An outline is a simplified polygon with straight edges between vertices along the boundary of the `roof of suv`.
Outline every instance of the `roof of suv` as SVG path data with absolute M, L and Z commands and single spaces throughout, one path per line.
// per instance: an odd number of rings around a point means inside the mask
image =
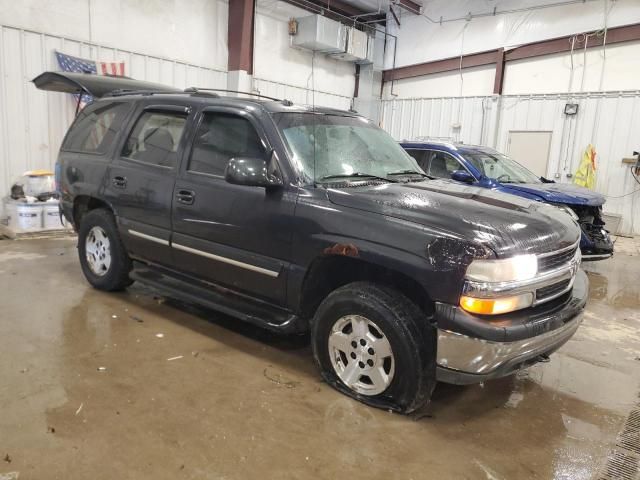
M 317 106 L 294 104 L 285 100 L 274 100 L 258 98 L 250 98 L 221 95 L 204 91 L 190 93 L 186 92 L 166 93 L 124 93 L 104 96 L 101 100 L 109 101 L 118 100 L 125 100 L 133 101 L 151 98 L 161 100 L 172 100 L 181 99 L 190 104 L 204 104 L 213 106 L 218 105 L 232 106 L 242 108 L 259 106 L 271 113 L 289 112 L 298 113 L 313 113 L 337 115 L 350 116 L 361 116 L 356 112 Z
M 437 140 L 433 140 L 429 141 L 402 141 L 401 144 L 404 148 L 429 149 L 436 148 L 452 152 L 469 153 L 471 154 L 476 153 L 496 153 L 496 150 L 489 147 L 478 145 L 470 145 L 457 142 L 452 142 Z
M 203 104 L 232 106 L 242 108 L 259 106 L 269 112 L 313 112 L 321 114 L 327 114 L 347 116 L 359 116 L 356 112 L 304 105 L 295 105 L 287 100 L 280 100 L 255 94 L 231 91 L 222 89 L 212 89 L 197 87 L 192 87 L 184 90 L 166 85 L 132 79 L 128 77 L 108 76 L 103 76 L 92 74 L 69 72 L 56 72 L 46 71 L 34 78 L 33 82 L 40 90 L 87 95 L 99 100 L 106 99 L 113 101 L 114 98 L 125 101 L 133 101 L 151 97 L 158 100 L 177 99 L 184 99 L 186 104 Z M 228 94 L 243 94 L 247 97 L 236 97 Z

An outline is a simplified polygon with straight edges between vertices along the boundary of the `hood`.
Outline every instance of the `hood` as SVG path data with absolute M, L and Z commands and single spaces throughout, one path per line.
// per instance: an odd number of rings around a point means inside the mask
M 539 197 L 543 201 L 553 203 L 560 203 L 570 205 L 601 206 L 605 203 L 605 198 L 600 194 L 592 191 L 586 188 L 571 184 L 551 183 L 537 183 L 533 184 L 502 184 L 502 191 L 517 195 L 522 192 Z
M 405 183 L 391 183 L 373 186 L 354 186 L 346 188 L 329 188 L 327 192 L 329 200 L 334 204 L 406 220 L 449 235 L 488 247 L 500 258 L 527 253 L 544 253 L 554 251 L 575 244 L 580 239 L 580 229 L 570 216 L 556 208 L 539 202 L 501 193 L 494 190 L 468 186 L 445 180 L 426 181 Z

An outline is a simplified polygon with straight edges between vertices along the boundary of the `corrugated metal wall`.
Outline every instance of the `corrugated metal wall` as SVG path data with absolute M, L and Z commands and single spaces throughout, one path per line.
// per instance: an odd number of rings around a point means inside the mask
M 74 116 L 75 103 L 70 95 L 43 92 L 36 89 L 30 81 L 45 70 L 59 70 L 54 54 L 54 50 L 81 57 L 104 61 L 124 61 L 127 76 L 142 80 L 157 82 L 184 88 L 190 86 L 204 86 L 216 88 L 227 88 L 226 72 L 134 52 L 115 49 L 99 45 L 6 26 L 0 26 L 0 196 L 6 195 L 13 180 L 27 170 L 42 168 L 52 169 L 63 137 Z
M 459 139 L 468 143 L 482 143 L 481 137 L 486 137 L 482 127 L 487 123 L 486 117 L 491 108 L 491 97 L 477 96 L 479 97 L 453 97 L 431 98 L 397 99 L 382 102 L 382 126 L 395 138 L 399 140 L 417 139 L 424 136 Z M 453 127 L 457 124 L 461 125 L 460 130 Z
M 312 90 L 305 88 L 258 78 L 254 78 L 254 87 L 260 94 L 282 99 L 288 99 L 295 103 L 310 105 L 314 103 L 319 106 L 348 110 L 351 107 L 352 97 L 316 90 L 314 95 Z
M 488 145 L 504 152 L 508 150 L 509 131 L 542 130 L 553 132 L 547 177 L 563 182 L 571 182 L 565 175 L 577 171 L 583 150 L 592 142 L 598 154 L 597 191 L 607 196 L 606 212 L 622 215 L 621 232 L 640 234 L 640 191 L 640 187 L 631 176 L 628 165 L 622 165 L 622 158 L 631 156 L 633 151 L 640 149 L 640 91 L 625 92 L 488 97 L 394 99 L 382 102 L 382 125 L 396 140 L 417 139 L 421 137 L 438 137 L 460 140 L 465 143 Z M 569 118 L 563 114 L 565 103 L 579 103 L 579 113 Z

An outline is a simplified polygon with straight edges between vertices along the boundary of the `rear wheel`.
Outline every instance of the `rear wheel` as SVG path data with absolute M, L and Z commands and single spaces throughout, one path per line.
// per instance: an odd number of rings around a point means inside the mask
M 82 218 L 78 234 L 78 247 L 80 263 L 84 274 L 89 283 L 96 288 L 109 291 L 120 290 L 133 283 L 129 276 L 132 265 L 120 238 L 115 220 L 112 213 L 104 209 L 96 209 L 89 212 Z
M 315 358 L 324 379 L 336 389 L 369 405 L 406 413 L 413 411 L 427 403 L 435 386 L 436 333 L 427 316 L 403 294 L 394 289 L 365 282 L 357 282 L 342 287 L 331 293 L 321 304 L 316 313 L 312 329 L 312 342 Z

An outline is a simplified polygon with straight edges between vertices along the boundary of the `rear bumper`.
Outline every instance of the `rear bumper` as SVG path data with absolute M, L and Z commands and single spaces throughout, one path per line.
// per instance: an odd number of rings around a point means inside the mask
M 446 315 L 442 315 L 444 309 L 436 307 L 436 319 L 438 326 L 437 376 L 439 381 L 458 384 L 471 384 L 512 374 L 521 369 L 544 360 L 572 337 L 581 323 L 588 292 L 588 281 L 585 273 L 579 270 L 570 294 L 556 304 L 504 315 L 499 318 L 486 319 L 470 315 L 456 307 Z

